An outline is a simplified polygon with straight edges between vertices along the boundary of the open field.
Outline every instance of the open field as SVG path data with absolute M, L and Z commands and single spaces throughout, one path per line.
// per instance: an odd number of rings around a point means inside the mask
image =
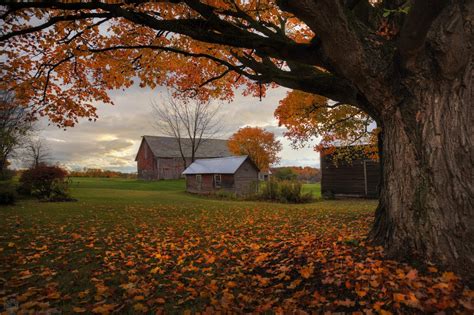
M 372 314 L 434 312 L 440 310 L 467 314 L 472 306 L 473 292 L 466 289 L 453 273 L 439 271 L 433 266 L 418 270 L 411 266 L 383 259 L 383 249 L 367 246 L 365 237 L 372 222 L 376 201 L 368 200 L 318 201 L 310 204 L 296 205 L 258 202 L 214 200 L 185 194 L 183 181 L 142 182 L 133 180 L 80 178 L 74 180 L 72 194 L 79 202 L 63 203 L 42 203 L 32 200 L 23 200 L 15 206 L 0 208 L 0 303 L 24 311 L 61 311 L 65 313 L 179 313 L 187 311 L 232 311 L 282 312 L 290 310 L 353 312 L 360 309 Z

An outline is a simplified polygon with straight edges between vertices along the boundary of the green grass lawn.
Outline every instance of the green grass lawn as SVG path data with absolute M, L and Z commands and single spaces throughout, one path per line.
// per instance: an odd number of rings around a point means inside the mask
M 302 190 L 304 193 L 311 192 L 314 198 L 319 199 L 317 198 L 321 198 L 321 184 L 319 183 L 313 183 L 309 184 L 303 184 L 303 186 Z
M 413 274 L 413 267 L 384 260 L 382 249 L 367 246 L 365 238 L 373 218 L 376 201 L 370 200 L 317 201 L 309 204 L 295 205 L 261 202 L 216 200 L 184 193 L 184 181 L 143 182 L 135 180 L 75 178 L 72 184 L 72 195 L 79 201 L 64 203 L 44 203 L 33 200 L 21 200 L 17 205 L 0 208 L 0 314 L 2 304 L 15 307 L 9 311 L 35 312 L 60 311 L 64 313 L 181 313 L 186 311 L 259 312 L 279 312 L 296 310 L 321 311 L 389 310 L 402 313 L 438 309 L 433 300 L 449 298 L 452 302 L 446 311 L 462 310 L 460 299 L 466 291 L 453 276 L 434 271 L 429 276 L 420 272 L 416 285 L 406 280 L 400 281 L 400 275 Z M 394 301 L 394 293 L 402 294 L 411 304 Z M 442 284 L 446 289 L 427 291 L 434 284 Z M 319 185 L 305 186 L 305 190 L 319 191 Z M 410 292 L 417 292 L 415 303 Z

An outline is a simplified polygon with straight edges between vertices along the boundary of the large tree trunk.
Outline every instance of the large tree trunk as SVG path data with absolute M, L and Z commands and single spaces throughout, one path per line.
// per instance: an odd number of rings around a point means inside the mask
M 389 256 L 400 259 L 430 261 L 456 272 L 472 283 L 474 278 L 474 236 L 473 141 L 473 116 L 472 111 L 473 75 L 472 63 L 455 79 L 447 80 L 439 77 L 421 82 L 406 82 L 409 86 L 403 101 L 383 117 L 383 183 L 379 206 L 376 212 L 376 220 L 370 236 L 374 242 L 385 247 Z

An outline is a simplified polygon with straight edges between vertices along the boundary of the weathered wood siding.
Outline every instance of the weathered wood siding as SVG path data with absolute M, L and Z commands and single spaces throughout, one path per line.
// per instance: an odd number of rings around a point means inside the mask
M 378 197 L 378 188 L 380 177 L 380 166 L 379 162 L 367 159 L 355 159 L 351 163 L 339 161 L 336 166 L 333 162 L 331 155 L 321 156 L 321 173 L 322 177 L 321 182 L 321 191 L 323 196 L 338 195 L 342 195 L 363 197 L 374 198 Z
M 213 175 L 211 174 L 202 174 L 201 176 L 202 180 L 200 186 L 197 180 L 197 175 L 192 174 L 194 175 L 186 175 L 186 189 L 188 192 L 204 194 L 209 194 L 215 191 Z
M 258 180 L 258 171 L 254 164 L 247 159 L 234 174 L 221 174 L 221 184 L 218 188 L 216 185 L 214 174 L 201 174 L 201 185 L 197 182 L 197 178 L 195 174 L 190 175 L 186 175 L 186 190 L 191 193 L 210 194 L 219 191 L 226 191 L 234 193 L 239 196 L 247 195 L 256 192 Z
M 182 177 L 182 172 L 185 170 L 182 158 L 166 158 L 158 157 L 156 158 L 157 174 L 157 179 L 178 179 Z M 185 160 L 188 166 L 191 162 L 190 159 Z
M 139 179 L 150 180 L 157 178 L 157 172 L 155 160 L 153 153 L 146 142 L 142 140 L 139 150 L 137 154 L 137 175 Z
M 247 195 L 256 192 L 259 178 L 258 177 L 259 171 L 251 161 L 248 158 L 239 168 L 234 175 L 235 185 L 234 191 L 238 195 Z

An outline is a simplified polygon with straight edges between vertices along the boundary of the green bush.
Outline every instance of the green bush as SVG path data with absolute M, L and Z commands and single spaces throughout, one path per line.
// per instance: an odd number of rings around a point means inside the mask
M 0 180 L 11 180 L 15 175 L 15 170 L 5 169 L 0 171 Z
M 233 200 L 237 199 L 237 198 L 236 194 L 230 191 L 222 190 L 217 190 L 213 195 L 218 198 L 221 199 L 229 200 Z
M 20 183 L 19 192 L 25 194 L 29 194 L 36 197 L 41 200 L 48 201 L 69 201 L 73 200 L 69 194 L 69 181 L 67 177 L 67 172 L 63 169 L 57 166 L 53 166 L 39 165 L 39 166 L 29 169 L 23 172 L 20 178 Z
M 284 181 L 280 182 L 280 197 L 281 201 L 286 202 L 294 203 L 298 203 L 300 199 L 301 195 L 302 184 L 298 182 L 294 181 Z
M 261 192 L 260 191 L 260 196 L 262 199 L 269 200 L 277 200 L 279 196 L 279 183 L 276 179 L 270 178 L 269 180 L 265 182 Z
M 13 186 L 8 183 L 6 184 L 1 183 L 0 188 L 0 205 L 11 205 L 15 203 L 17 198 L 15 190 Z
M 312 199 L 312 195 L 310 192 L 305 194 L 302 191 L 302 183 L 292 180 L 287 180 L 279 181 L 274 179 L 270 179 L 270 180 L 266 182 L 261 191 L 259 197 L 264 200 L 278 201 L 288 203 L 301 203 L 310 202 Z

